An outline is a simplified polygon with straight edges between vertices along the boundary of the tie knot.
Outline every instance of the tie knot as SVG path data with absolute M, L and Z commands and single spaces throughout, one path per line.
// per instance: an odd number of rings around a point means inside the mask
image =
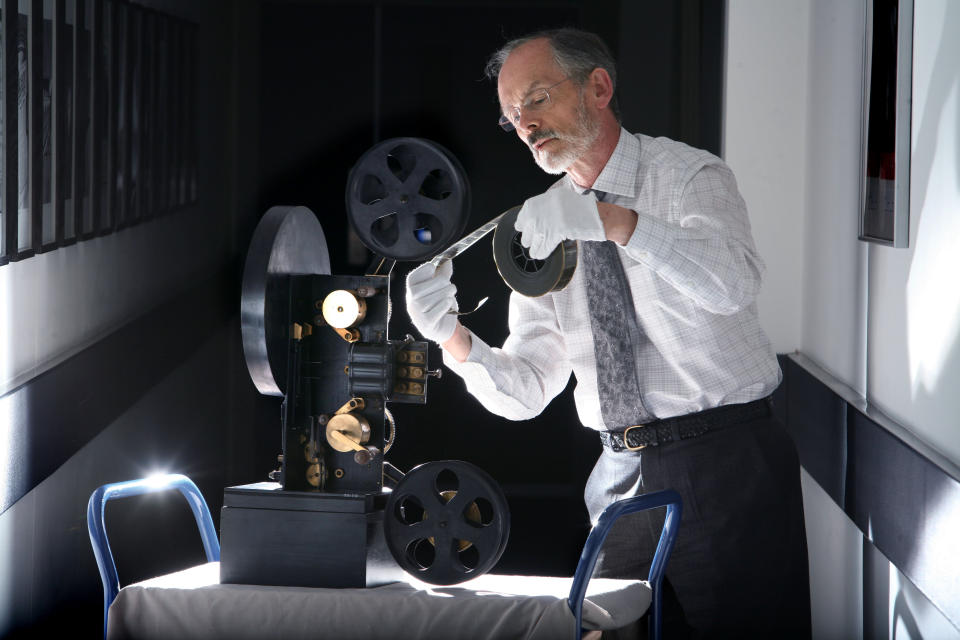
M 605 201 L 607 193 L 603 191 L 595 189 L 589 190 L 594 194 L 597 200 L 601 202 Z

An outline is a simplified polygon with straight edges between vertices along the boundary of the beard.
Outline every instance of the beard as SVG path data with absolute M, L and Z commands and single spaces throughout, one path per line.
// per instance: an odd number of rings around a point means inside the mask
M 538 130 L 529 136 L 527 142 L 536 163 L 541 169 L 550 174 L 563 174 L 569 166 L 584 156 L 599 136 L 601 127 L 599 121 L 591 118 L 586 109 L 583 96 L 581 92 L 577 113 L 577 119 L 572 131 L 562 131 L 555 129 Z M 542 149 L 538 151 L 534 145 L 541 140 L 555 138 L 551 145 L 559 147 L 555 150 Z

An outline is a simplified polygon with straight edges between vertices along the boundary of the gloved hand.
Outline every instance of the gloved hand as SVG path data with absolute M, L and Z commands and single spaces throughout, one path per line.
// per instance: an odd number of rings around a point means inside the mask
M 596 197 L 591 191 L 583 196 L 566 187 L 558 187 L 527 200 L 519 212 L 515 225 L 516 230 L 521 232 L 521 244 L 529 249 L 530 258 L 543 259 L 547 258 L 560 242 L 567 239 L 599 241 L 606 240 L 606 234 L 598 213 Z
M 453 271 L 452 262 L 448 261 L 437 267 L 428 261 L 409 273 L 406 282 L 406 301 L 407 311 L 413 323 L 425 338 L 442 344 L 452 337 L 458 320 L 457 312 L 456 288 L 451 281 Z

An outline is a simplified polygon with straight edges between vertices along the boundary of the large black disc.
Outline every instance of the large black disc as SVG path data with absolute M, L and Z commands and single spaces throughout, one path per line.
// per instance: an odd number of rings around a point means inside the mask
M 515 291 L 529 297 L 538 297 L 550 292 L 562 290 L 569 282 L 576 269 L 578 254 L 577 241 L 565 240 L 544 260 L 537 260 L 530 257 L 528 251 L 520 242 L 521 235 L 514 226 L 521 207 L 515 206 L 507 211 L 500 219 L 494 232 L 493 247 L 494 260 L 498 270 L 505 283 Z
M 351 170 L 347 180 L 346 209 L 353 228 L 365 246 L 378 255 L 401 261 L 419 261 L 431 258 L 459 238 L 469 218 L 470 188 L 466 174 L 457 159 L 441 145 L 425 139 L 406 137 L 390 139 L 377 144 L 363 154 Z
M 423 464 L 409 471 L 393 490 L 385 509 L 384 526 L 387 545 L 399 565 L 416 578 L 432 584 L 443 585 L 456 584 L 482 575 L 494 567 L 505 549 L 509 534 L 510 516 L 508 504 L 502 490 L 486 472 L 465 461 L 437 461 Z
M 274 206 L 265 213 L 255 229 L 246 258 L 243 276 L 241 302 L 241 327 L 244 355 L 252 381 L 261 394 L 281 396 L 286 373 L 288 326 L 288 294 L 284 284 L 290 274 L 330 274 L 329 255 L 323 231 L 315 215 L 308 208 L 297 206 Z

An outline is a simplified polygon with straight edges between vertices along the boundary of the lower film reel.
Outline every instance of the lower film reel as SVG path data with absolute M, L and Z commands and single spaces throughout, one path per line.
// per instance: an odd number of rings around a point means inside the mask
M 451 585 L 482 575 L 494 567 L 506 547 L 510 524 L 510 515 L 506 498 L 497 483 L 482 469 L 463 461 L 436 461 L 419 465 L 406 474 L 394 489 L 387 501 L 384 520 L 386 542 L 394 558 L 403 569 L 418 579 L 432 584 Z
M 563 240 L 545 260 L 534 260 L 520 241 L 521 234 L 514 227 L 521 206 L 515 206 L 507 211 L 499 218 L 494 235 L 493 244 L 494 261 L 503 280 L 512 290 L 529 297 L 538 297 L 554 291 L 562 290 L 570 281 L 576 269 L 578 257 L 578 246 L 576 240 Z
M 352 227 L 366 247 L 380 256 L 399 261 L 420 261 L 428 259 L 450 245 L 461 235 L 469 218 L 470 188 L 466 174 L 456 157 L 439 144 L 422 138 L 404 137 L 389 139 L 376 144 L 363 154 L 349 173 L 346 191 L 346 209 Z

